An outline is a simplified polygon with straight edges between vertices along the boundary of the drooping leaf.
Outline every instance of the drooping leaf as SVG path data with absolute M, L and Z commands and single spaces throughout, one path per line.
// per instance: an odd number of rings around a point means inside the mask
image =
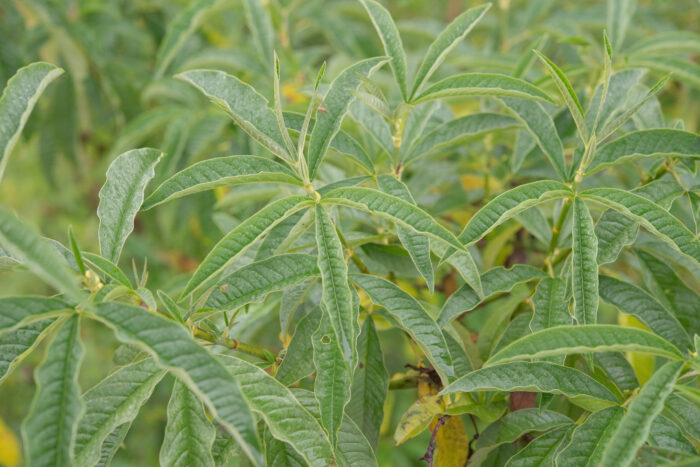
M 434 395 L 426 395 L 414 402 L 404 413 L 398 423 L 394 435 L 394 440 L 397 446 L 418 435 L 427 429 L 433 419 L 445 410 L 445 404 L 441 397 Z
M 37 466 L 72 466 L 72 455 L 78 421 L 83 409 L 83 404 L 80 397 L 80 390 L 77 383 L 78 371 L 83 352 L 79 336 L 79 316 L 75 314 L 64 321 L 48 348 L 43 363 L 37 368 L 35 377 L 37 388 L 29 414 L 25 420 L 23 430 L 28 465 Z
M 106 439 L 121 426 L 125 424 L 130 425 L 137 415 L 141 407 L 150 397 L 155 387 L 164 376 L 165 371 L 159 368 L 152 359 L 146 359 L 123 367 L 111 374 L 83 395 L 83 399 L 85 403 L 85 413 L 80 419 L 78 426 L 74 453 L 75 457 L 75 464 L 81 466 L 92 466 L 99 460 L 102 446 Z
M 566 295 L 566 284 L 562 279 L 546 277 L 540 281 L 532 298 L 532 302 L 534 311 L 531 319 L 529 323 L 529 328 L 534 332 L 553 327 L 572 324 L 572 317 L 569 311 L 569 301 Z
M 177 466 L 192 466 L 213 467 L 214 463 L 211 452 L 211 448 L 215 437 L 215 428 L 206 417 L 201 400 L 183 383 L 177 380 L 174 384 L 167 410 L 167 422 L 163 442 L 160 450 L 159 459 L 160 465 Z
M 530 442 L 527 446 L 511 457 L 505 465 L 505 467 L 528 467 L 550 465 L 555 465 L 554 460 L 562 443 L 565 441 L 569 428 L 565 426 L 560 428 L 552 430 L 539 436 Z
M 71 305 L 58 298 L 51 298 L 39 296 L 28 296 L 26 297 L 12 297 L 0 298 L 0 336 L 1 336 L 25 326 L 33 323 L 62 315 L 71 310 Z
M 593 221 L 589 211 L 584 201 L 576 196 L 573 206 L 572 246 L 574 311 L 574 315 L 579 324 L 596 324 L 597 320 L 598 300 L 598 266 L 596 261 L 597 253 L 597 239 L 595 235 Z
M 139 307 L 116 302 L 108 302 L 96 305 L 94 314 L 88 315 L 101 321 L 115 330 L 120 341 L 136 344 L 155 357 L 159 365 L 174 373 L 194 391 L 223 426 L 236 440 L 251 461 L 259 465 L 262 465 L 262 453 L 248 404 L 241 392 L 238 380 L 231 374 L 215 356 L 196 343 L 184 327 L 173 321 Z
M 437 323 L 424 309 L 416 299 L 392 283 L 382 278 L 366 274 L 350 274 L 351 280 L 365 291 L 369 296 L 373 303 L 384 308 L 412 338 L 425 354 L 445 383 L 453 375 L 454 371 L 449 351 L 443 335 Z
M 586 374 L 575 369 L 547 362 L 511 362 L 486 367 L 470 373 L 458 379 L 446 387 L 440 394 L 448 394 L 460 392 L 491 391 L 522 391 L 539 392 L 564 395 L 574 403 L 590 410 L 597 410 L 617 403 L 617 399 L 607 388 Z
M 292 196 L 272 202 L 244 221 L 222 238 L 212 249 L 193 274 L 181 295 L 183 298 L 199 288 L 207 284 L 210 278 L 220 272 L 225 266 L 231 262 L 258 238 L 264 234 L 288 216 L 311 205 L 312 201 L 307 196 Z
M 312 336 L 318 328 L 320 322 L 321 314 L 320 310 L 311 310 L 297 325 L 294 335 L 291 340 L 284 358 L 277 371 L 276 378 L 283 384 L 288 386 L 313 373 L 315 367 L 312 359 L 307 358 L 313 353 L 312 340 Z
M 301 180 L 287 167 L 272 160 L 263 157 L 242 155 L 214 158 L 199 162 L 177 173 L 164 182 L 147 198 L 143 204 L 142 210 L 146 210 L 168 201 L 199 192 L 220 187 L 251 183 L 278 183 L 302 186 Z
M 608 440 L 619 424 L 624 414 L 624 408 L 613 406 L 590 414 L 582 424 L 574 429 L 570 441 L 557 457 L 557 465 L 576 467 L 594 467 L 599 464 L 605 447 L 604 442 Z
M 380 428 L 383 418 L 384 403 L 387 396 L 389 381 L 389 376 L 384 365 L 384 360 L 378 336 L 372 319 L 369 315 L 365 320 L 358 341 L 358 365 L 355 370 L 351 390 L 351 398 L 346 408 L 347 415 L 356 423 L 375 451 L 379 440 Z
M 43 62 L 36 62 L 19 69 L 7 82 L 0 99 L 0 180 L 1 180 L 10 155 L 37 101 L 44 90 L 51 82 L 63 73 L 63 69 L 57 67 L 51 64 Z
M 676 318 L 653 297 L 643 290 L 633 284 L 605 275 L 600 275 L 600 298 L 613 305 L 623 313 L 634 316 L 646 325 L 652 331 L 675 345 L 682 352 L 686 352 L 693 347 L 690 338 Z
M 573 422 L 568 416 L 555 411 L 536 408 L 518 410 L 510 413 L 501 419 L 491 424 L 480 434 L 475 446 L 477 449 L 515 441 L 525 434 L 534 431 L 548 431 L 554 428 L 569 425 Z
M 260 0 L 245 0 L 242 2 L 245 9 L 247 22 L 252 33 L 253 41 L 262 61 L 266 65 L 272 64 L 273 46 L 275 35 L 271 19 L 269 13 L 266 11 L 264 2 Z
M 536 86 L 524 80 L 500 74 L 486 73 L 467 73 L 449 77 L 442 80 L 429 87 L 411 101 L 417 103 L 449 97 L 488 96 L 524 99 L 547 102 L 553 102 L 550 96 Z
M 490 2 L 482 5 L 472 8 L 464 12 L 454 19 L 438 36 L 430 46 L 416 74 L 410 96 L 411 100 L 422 87 L 430 78 L 447 56 L 466 36 L 491 7 Z
M 653 422 L 664 406 L 664 402 L 671 392 L 676 379 L 683 365 L 683 362 L 668 362 L 655 372 L 632 401 L 617 428 L 609 439 L 605 440 L 605 449 L 599 465 L 605 467 L 628 465 L 632 462 L 638 449 L 646 440 Z
M 54 318 L 44 320 L 32 323 L 0 336 L 0 384 L 21 361 L 27 355 L 40 343 L 45 334 L 49 332 L 51 324 L 55 322 Z
M 485 366 L 511 361 L 575 353 L 617 351 L 629 351 L 642 352 L 674 359 L 679 359 L 683 356 L 671 343 L 656 335 L 640 329 L 613 325 L 580 325 L 576 326 L 561 326 L 542 330 L 526 336 L 509 345 L 494 355 L 486 362 Z
M 209 296 L 206 302 L 206 307 L 224 311 L 229 310 L 234 310 L 246 304 L 262 301 L 269 293 L 285 289 L 291 286 L 299 284 L 319 274 L 316 258 L 310 255 L 298 254 L 286 254 L 271 257 L 267 259 L 249 264 L 237 270 L 223 279 Z
M 117 157 L 111 164 L 107 172 L 107 179 L 99 193 L 100 202 L 96 213 L 100 219 L 99 234 L 100 252 L 103 257 L 115 264 L 118 262 L 122 249 L 127 238 L 134 228 L 134 219 L 143 202 L 146 185 L 155 174 L 154 167 L 164 154 L 154 149 L 143 148 L 125 152 Z

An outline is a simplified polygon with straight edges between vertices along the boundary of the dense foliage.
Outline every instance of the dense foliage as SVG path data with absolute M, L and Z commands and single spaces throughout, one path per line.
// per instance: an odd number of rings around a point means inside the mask
M 700 277 L 699 184 L 700 8 L 696 2 L 597 2 L 509 1 L 465 7 L 464 2 L 240 0 L 99 2 L 67 0 L 23 0 L 0 5 L 0 81 L 5 82 L 0 109 L 0 464 L 11 465 L 247 465 L 622 466 L 700 464 Z

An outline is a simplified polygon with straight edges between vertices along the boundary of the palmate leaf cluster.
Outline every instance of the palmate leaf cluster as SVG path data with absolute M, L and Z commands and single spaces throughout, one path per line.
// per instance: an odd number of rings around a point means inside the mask
M 288 45 L 295 3 L 246 0 L 236 7 L 251 36 L 246 49 L 229 56 L 206 51 L 187 59 L 188 44 L 207 19 L 227 11 L 226 1 L 198 0 L 178 12 L 167 25 L 148 72 L 152 75 L 142 97 L 156 104 L 140 116 L 119 104 L 124 90 L 113 88 L 107 71 L 101 89 L 129 121 L 107 151 L 108 167 L 96 197 L 96 253 L 82 249 L 71 229 L 66 244 L 42 236 L 3 202 L 0 212 L 0 257 L 3 268 L 29 271 L 55 294 L 0 297 L 0 383 L 41 343 L 44 357 L 34 372 L 35 394 L 21 427 L 26 465 L 109 465 L 144 406 L 160 387 L 168 391 L 167 419 L 157 457 L 161 465 L 374 465 L 395 461 L 385 438 L 399 445 L 419 441 L 429 465 L 692 465 L 700 461 L 700 359 L 700 250 L 697 164 L 700 136 L 689 123 L 664 117 L 661 104 L 671 82 L 697 100 L 700 70 L 686 55 L 700 52 L 700 39 L 693 33 L 664 33 L 632 44 L 627 38 L 636 2 L 610 0 L 595 35 L 562 39 L 569 17 L 545 19 L 555 38 L 536 33 L 517 56 L 459 62 L 472 32 L 509 13 L 505 6 L 479 5 L 457 15 L 417 53 L 386 7 L 374 0 L 351 1 L 349 17 L 378 36 L 368 47 L 351 48 L 344 61 L 321 61 L 328 51 L 294 52 Z M 63 69 L 43 61 L 24 66 L 8 79 L 0 103 L 0 178 L 41 94 L 62 82 Z M 182 227 L 190 217 L 209 220 L 214 237 L 201 254 L 187 272 L 158 267 L 156 278 L 123 269 L 134 229 L 154 228 L 155 244 L 203 243 Z M 85 126 L 93 104 L 81 82 L 87 61 L 110 67 L 96 59 L 98 46 L 79 51 L 52 8 L 30 0 L 20 13 L 48 25 L 71 79 L 75 121 Z M 85 355 L 85 330 L 104 325 L 120 343 L 118 364 L 103 380 L 86 391 L 78 382 Z M 288 96 L 288 70 L 302 68 L 304 90 Z M 582 43 L 578 64 L 564 67 L 572 46 Z M 408 406 L 395 413 L 396 393 L 410 393 Z M 255 340 L 261 327 L 274 327 L 276 338 Z M 309 4 L 310 17 L 332 21 Z M 523 14 L 538 17 L 547 13 L 531 6 Z M 132 149 L 147 140 L 155 146 Z

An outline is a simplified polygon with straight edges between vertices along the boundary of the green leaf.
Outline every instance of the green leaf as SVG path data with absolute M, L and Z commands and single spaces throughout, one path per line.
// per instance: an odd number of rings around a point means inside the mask
M 532 102 L 520 99 L 513 99 L 507 98 L 502 101 L 513 113 L 514 117 L 527 129 L 535 141 L 552 165 L 556 173 L 560 180 L 564 181 L 568 179 L 563 147 L 562 143 L 552 118 L 538 102 Z
M 265 435 L 264 437 L 266 449 L 266 465 L 271 466 L 300 467 L 306 467 L 306 464 L 302 456 L 296 452 L 292 446 L 275 438 L 270 434 L 269 430 L 265 430 Z
M 133 230 L 135 216 L 140 208 L 144 198 L 144 193 L 147 183 L 155 176 L 154 168 L 164 154 L 154 149 L 145 148 L 128 151 L 120 155 L 111 163 L 107 172 L 107 179 L 99 193 L 100 202 L 97 210 L 97 214 L 100 220 L 99 231 L 99 239 L 101 256 L 116 264 L 119 258 L 126 239 Z
M 83 352 L 79 336 L 79 316 L 75 314 L 64 321 L 48 348 L 43 363 L 36 369 L 35 378 L 37 387 L 29 414 L 23 424 L 22 431 L 25 442 L 27 465 L 38 466 L 72 466 L 72 457 L 78 421 L 83 410 L 83 406 L 77 381 L 79 367 Z
M 490 358 L 485 364 L 486 366 L 509 361 L 538 358 L 576 353 L 616 351 L 631 351 L 642 352 L 674 359 L 679 359 L 683 356 L 673 345 L 662 338 L 641 329 L 610 325 L 579 325 L 577 326 L 561 326 L 542 330 L 526 336 L 505 347 Z
M 490 201 L 471 218 L 458 238 L 463 244 L 472 244 L 476 242 L 500 224 L 531 207 L 549 200 L 568 197 L 572 195 L 571 189 L 562 183 L 549 180 L 542 180 L 518 186 L 499 195 Z
M 162 183 L 145 201 L 141 210 L 145 211 L 165 202 L 192 194 L 221 187 L 252 183 L 278 183 L 299 186 L 303 185 L 302 181 L 287 167 L 267 158 L 255 156 L 230 156 L 210 159 L 199 162 L 177 173 Z
M 667 411 L 679 422 L 683 430 L 694 439 L 700 439 L 700 408 L 696 405 L 676 393 L 674 393 L 667 398 L 665 403 Z
M 374 26 L 378 33 L 383 45 L 386 55 L 391 58 L 390 64 L 401 94 L 403 101 L 408 102 L 407 87 L 406 54 L 397 28 L 388 10 L 374 0 L 360 0 L 369 15 Z
M 214 463 L 211 451 L 215 436 L 215 429 L 206 416 L 201 402 L 193 392 L 189 390 L 185 384 L 176 379 L 167 409 L 167 422 L 163 442 L 160 449 L 159 458 L 160 465 L 177 466 L 198 466 L 213 467 Z
M 528 443 L 529 444 L 508 460 L 504 467 L 527 467 L 551 465 L 555 465 L 554 460 L 560 446 L 567 437 L 568 427 L 562 427 L 541 435 Z
M 212 249 L 193 274 L 181 295 L 183 297 L 208 284 L 210 278 L 220 272 L 257 239 L 287 217 L 296 212 L 312 205 L 312 201 L 307 196 L 292 196 L 272 202 L 241 223 L 221 239 Z
M 196 343 L 184 327 L 177 323 L 140 307 L 114 302 L 97 304 L 94 314 L 87 315 L 101 321 L 115 330 L 119 339 L 123 342 L 137 344 L 156 358 L 158 364 L 173 373 L 193 390 L 223 426 L 236 440 L 251 461 L 258 465 L 262 465 L 262 455 L 254 424 L 254 420 L 247 403 L 241 392 L 238 380 L 231 374 L 215 356 Z
M 669 56 L 641 57 L 639 56 L 633 56 L 627 61 L 627 66 L 634 67 L 640 67 L 647 68 L 664 73 L 672 73 L 673 78 L 684 82 L 696 89 L 700 89 L 700 65 L 680 58 Z
M 260 0 L 243 0 L 243 5 L 245 9 L 247 23 L 252 33 L 252 38 L 261 60 L 266 65 L 272 64 L 273 59 L 273 45 L 275 34 L 270 16 L 265 7 L 265 3 Z
M 507 443 L 514 442 L 524 435 L 532 431 L 539 432 L 544 432 L 559 427 L 572 424 L 573 421 L 567 416 L 555 411 L 536 408 L 523 409 L 512 412 L 490 425 L 481 433 L 476 441 L 475 448 L 477 449 Z
M 700 35 L 690 31 L 669 31 L 660 33 L 644 39 L 639 40 L 624 52 L 631 55 L 638 55 L 644 57 L 648 57 L 657 54 L 663 55 L 670 54 L 675 54 L 681 52 L 700 52 Z
M 384 57 L 375 57 L 358 62 L 342 71 L 331 84 L 323 100 L 325 111 L 317 114 L 316 122 L 312 131 L 309 144 L 307 160 L 310 178 L 314 179 L 321 162 L 340 128 L 341 123 L 351 102 L 356 98 L 350 91 L 357 89 L 363 80 L 358 75 L 369 76 L 388 60 Z
M 456 144 L 492 131 L 509 129 L 520 126 L 520 122 L 513 117 L 492 113 L 477 113 L 450 120 L 440 125 L 425 135 L 416 140 L 408 150 L 403 158 L 406 165 L 436 150 Z
M 408 252 L 416 268 L 425 280 L 432 295 L 434 288 L 434 274 L 433 267 L 430 255 L 430 242 L 428 238 L 405 227 L 399 226 L 397 230 L 399 239 Z M 382 191 L 414 205 L 416 204 L 406 185 L 396 178 L 390 175 L 379 175 L 377 179 L 378 186 Z
M 187 40 L 201 23 L 209 12 L 217 5 L 217 0 L 199 0 L 182 9 L 168 25 L 165 35 L 161 41 L 156 56 L 156 78 L 161 77 L 165 72 L 172 61 L 185 44 Z
M 698 452 L 691 442 L 685 438 L 681 430 L 674 422 L 659 414 L 652 423 L 647 441 L 651 446 L 674 452 L 681 453 L 697 454 Z
M 387 395 L 389 380 L 389 376 L 385 367 L 381 346 L 371 315 L 366 317 L 358 341 L 358 365 L 355 370 L 351 390 L 351 398 L 346 408 L 346 413 L 358 426 L 372 447 L 376 451 L 380 433 L 380 427 L 383 419 L 384 405 Z
M 106 467 L 110 465 L 112 460 L 118 449 L 122 446 L 127 433 L 130 428 L 130 424 L 128 423 L 122 425 L 109 434 L 103 443 L 98 462 L 95 465 L 95 467 Z
M 341 343 L 331 323 L 328 313 L 323 313 L 318 330 L 312 335 L 313 349 L 313 358 L 316 369 L 316 376 L 314 382 L 314 392 L 320 406 L 320 414 L 321 424 L 327 433 L 334 448 L 337 442 L 337 435 L 344 416 L 344 410 L 350 399 L 351 380 L 348 366 L 349 362 L 341 349 Z
M 322 298 L 325 305 L 324 314 L 328 315 L 331 326 L 337 339 L 337 344 L 343 355 L 348 362 L 354 361 L 356 357 L 357 316 L 352 304 L 352 296 L 348 282 L 348 270 L 343 250 L 335 225 L 323 206 L 317 205 L 315 209 L 316 221 L 316 241 L 318 249 L 318 269 L 321 273 L 322 287 Z M 348 368 L 348 373 L 352 370 Z
M 619 50 L 622 46 L 626 35 L 627 29 L 634 14 L 637 4 L 637 0 L 611 0 L 608 2 L 607 15 L 607 30 L 615 50 Z
M 75 301 L 80 301 L 84 294 L 78 286 L 75 275 L 66 261 L 47 240 L 42 237 L 34 230 L 18 219 L 15 215 L 0 206 L 0 242 L 9 252 L 13 257 L 18 259 L 33 272 L 56 289 L 65 293 Z
M 63 73 L 63 69 L 57 67 L 51 64 L 43 62 L 36 62 L 19 69 L 7 82 L 0 99 L 0 180 L 1 180 L 10 155 L 37 101 L 47 86 L 55 79 Z
M 572 116 L 582 141 L 588 143 L 588 131 L 585 123 L 583 109 L 568 79 L 561 69 L 548 58 L 538 51 L 533 51 L 541 60 L 550 75 L 563 98 Z
M 552 98 L 538 87 L 524 80 L 500 74 L 488 73 L 465 73 L 467 74 L 456 75 L 442 80 L 428 88 L 411 101 L 417 103 L 450 97 L 487 96 L 524 99 L 553 103 Z
M 4 334 L 0 338 L 0 384 L 24 358 L 33 351 L 36 346 L 42 341 L 44 336 L 49 332 L 51 324 L 57 321 L 53 319 L 45 319 L 47 320 L 38 321 Z
M 102 446 L 107 438 L 122 425 L 130 425 L 137 415 L 141 407 L 150 397 L 155 387 L 166 372 L 158 367 L 152 359 L 145 359 L 118 369 L 84 394 L 85 412 L 79 421 L 74 452 L 75 456 L 75 464 L 81 466 L 92 466 L 99 460 Z
M 598 298 L 598 266 L 596 261 L 597 253 L 597 239 L 595 235 L 593 221 L 589 211 L 584 201 L 576 197 L 573 203 L 572 245 L 574 312 L 574 316 L 579 324 L 596 324 L 597 320 Z
M 82 256 L 93 266 L 107 276 L 111 278 L 120 284 L 130 289 L 133 288 L 128 278 L 120 268 L 110 261 L 96 254 L 86 252 L 82 252 Z
M 449 377 L 455 376 L 449 351 L 443 335 L 437 323 L 423 308 L 417 300 L 394 284 L 382 278 L 365 274 L 350 274 L 351 280 L 365 291 L 373 303 L 384 308 L 388 312 L 419 346 L 445 383 Z
M 480 296 L 470 285 L 464 285 L 450 296 L 439 313 L 437 321 L 440 326 L 444 327 L 455 317 L 474 308 L 485 299 L 497 293 L 509 292 L 515 286 L 522 283 L 541 278 L 547 276 L 543 271 L 532 266 L 515 264 L 511 269 L 500 267 L 492 268 L 481 276 L 481 282 L 484 293 Z
M 580 193 L 581 198 L 593 200 L 622 213 L 632 218 L 670 245 L 670 246 L 700 263 L 700 242 L 688 228 L 676 218 L 658 205 L 636 194 L 613 188 L 593 188 Z
M 604 442 L 608 440 L 619 424 L 624 414 L 624 408 L 613 406 L 590 414 L 583 423 L 574 430 L 570 441 L 557 457 L 557 465 L 576 467 L 594 467 L 599 465 L 605 446 Z
M 668 362 L 655 372 L 632 401 L 629 405 L 627 412 L 623 417 L 619 425 L 610 438 L 606 440 L 606 446 L 600 463 L 601 467 L 625 466 L 631 464 L 639 447 L 645 442 L 650 430 L 653 421 L 663 408 L 665 400 L 671 393 L 676 379 L 684 363 L 680 362 Z
M 291 385 L 314 372 L 314 361 L 308 357 L 313 351 L 312 340 L 312 336 L 319 327 L 320 320 L 322 312 L 317 309 L 308 313 L 296 326 L 295 332 L 275 376 L 283 385 Z
M 447 56 L 466 36 L 491 7 L 490 2 L 482 5 L 472 8 L 462 13 L 449 24 L 438 36 L 430 46 L 416 74 L 409 100 L 412 100 L 415 95 L 430 78 Z
M 460 392 L 493 391 L 529 391 L 564 395 L 574 403 L 590 410 L 598 410 L 617 403 L 617 399 L 607 388 L 579 370 L 547 362 L 511 362 L 487 367 L 477 370 L 458 379 L 445 388 L 440 394 L 448 394 Z
M 234 310 L 246 304 L 263 301 L 268 294 L 275 291 L 283 290 L 291 286 L 299 284 L 312 277 L 320 275 L 315 256 L 300 254 L 286 254 L 271 257 L 267 259 L 249 264 L 237 270 L 223 279 L 208 298 L 205 306 L 222 311 Z
M 268 107 L 268 101 L 251 86 L 235 77 L 224 72 L 211 70 L 193 70 L 177 74 L 176 78 L 189 82 L 203 93 L 214 103 L 225 110 L 234 123 L 264 147 L 276 155 L 288 161 L 292 160 L 285 147 L 284 138 L 280 131 L 275 113 Z
M 599 365 L 618 388 L 623 391 L 631 391 L 640 386 L 639 382 L 633 368 L 623 354 L 619 352 L 603 352 L 597 353 L 593 356 L 594 362 Z
M 28 296 L 26 297 L 12 297 L 0 298 L 0 336 L 16 330 L 29 324 L 62 315 L 71 310 L 72 307 L 61 299 L 38 296 Z
M 654 129 L 650 130 L 642 130 L 629 133 L 599 148 L 596 152 L 595 157 L 587 170 L 587 174 L 594 173 L 607 167 L 631 160 L 655 157 L 690 157 L 694 159 L 700 158 L 700 136 L 686 131 L 671 129 Z
M 643 290 L 632 284 L 606 275 L 600 275 L 600 298 L 614 306 L 624 314 L 635 316 L 655 333 L 672 343 L 682 352 L 686 353 L 692 346 L 690 338 L 676 318 L 653 297 Z
M 529 328 L 534 332 L 553 327 L 572 324 L 572 317 L 569 311 L 569 300 L 567 296 L 566 284 L 563 279 L 546 277 L 540 281 L 532 298 L 532 303 L 534 311 L 531 319 L 529 323 Z
M 329 192 L 322 198 L 321 203 L 342 205 L 387 217 L 401 225 L 414 231 L 436 239 L 462 251 L 466 251 L 463 246 L 453 234 L 443 227 L 431 216 L 423 210 L 401 199 L 371 188 L 353 187 L 335 189 Z

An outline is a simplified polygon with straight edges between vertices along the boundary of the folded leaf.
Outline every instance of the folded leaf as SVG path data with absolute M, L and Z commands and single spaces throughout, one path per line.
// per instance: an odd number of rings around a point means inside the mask
M 589 211 L 584 201 L 578 197 L 574 199 L 573 208 L 572 244 L 574 314 L 578 324 L 597 324 L 598 299 L 598 266 L 596 261 L 597 253 L 597 239 L 595 235 L 593 221 Z
M 57 321 L 53 319 L 48 319 L 35 322 L 10 332 L 6 333 L 0 337 L 0 384 L 21 361 L 26 356 L 39 344 L 45 335 L 49 332 L 51 324 Z
M 534 332 L 553 327 L 572 324 L 572 317 L 569 311 L 569 298 L 566 293 L 566 284 L 563 279 L 546 277 L 540 281 L 532 298 L 532 302 L 534 311 L 531 319 L 529 323 L 529 328 Z
M 283 384 L 289 386 L 303 378 L 312 374 L 315 369 L 313 359 L 308 358 L 313 353 L 312 336 L 319 327 L 321 315 L 321 311 L 317 309 L 311 311 L 303 318 L 298 323 L 294 334 L 275 376 Z
M 555 465 L 554 461 L 560 447 L 567 437 L 569 427 L 564 426 L 541 435 L 529 442 L 527 446 L 511 457 L 505 465 L 505 467 L 530 467 L 534 465 Z
M 486 73 L 467 73 L 446 78 L 431 86 L 414 98 L 412 102 L 416 103 L 448 97 L 488 96 L 526 99 L 547 102 L 554 102 L 546 93 L 536 86 L 524 80 L 500 74 Z
M 272 64 L 273 46 L 275 38 L 275 34 L 270 16 L 265 7 L 266 3 L 260 0 L 245 0 L 242 2 L 245 9 L 247 23 L 252 33 L 253 41 L 260 55 L 260 60 L 266 65 Z
M 605 447 L 604 442 L 609 439 L 619 424 L 624 414 L 624 408 L 615 406 L 598 411 L 589 415 L 583 423 L 574 430 L 570 441 L 557 457 L 557 465 L 576 467 L 594 467 L 599 464 Z
M 541 432 L 548 431 L 551 429 L 572 424 L 574 420 L 563 414 L 550 410 L 535 408 L 523 409 L 512 412 L 487 427 L 484 431 L 480 433 L 475 445 L 476 449 L 505 443 L 514 442 L 524 435 L 532 431 Z
M 13 331 L 30 324 L 59 316 L 71 311 L 72 307 L 61 299 L 38 296 L 29 296 L 27 297 L 12 297 L 0 298 L 0 336 Z

